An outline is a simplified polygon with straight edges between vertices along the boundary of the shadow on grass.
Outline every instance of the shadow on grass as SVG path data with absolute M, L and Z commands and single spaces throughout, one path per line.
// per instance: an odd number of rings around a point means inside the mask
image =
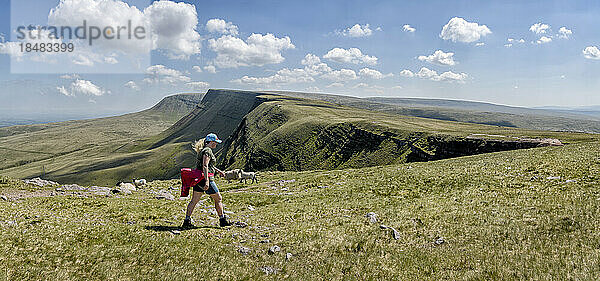
M 147 226 L 143 227 L 147 230 L 150 230 L 158 232 L 169 232 L 174 230 L 183 231 L 197 229 L 218 229 L 218 230 L 222 229 L 222 228 L 214 226 L 200 226 L 188 227 L 184 228 L 180 226 L 170 226 L 159 225 L 155 226 Z

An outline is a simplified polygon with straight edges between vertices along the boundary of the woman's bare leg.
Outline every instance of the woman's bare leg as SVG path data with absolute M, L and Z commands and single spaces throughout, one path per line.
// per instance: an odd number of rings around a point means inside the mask
M 222 197 L 220 194 L 220 192 L 218 192 L 214 194 L 210 194 L 210 197 L 213 199 L 215 206 L 216 211 L 220 219 L 221 218 L 223 217 L 223 212 Z
M 201 192 L 193 191 L 192 198 L 189 203 L 187 207 L 186 213 L 186 217 L 191 217 L 192 214 L 195 207 L 200 200 L 203 194 L 203 192 Z

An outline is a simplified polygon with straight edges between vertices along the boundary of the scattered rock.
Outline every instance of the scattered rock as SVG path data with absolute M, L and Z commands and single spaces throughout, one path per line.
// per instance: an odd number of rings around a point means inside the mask
M 549 180 L 557 180 L 561 178 L 560 176 L 550 176 L 545 179 Z
M 293 257 L 292 253 L 286 253 L 286 260 L 288 260 L 288 261 Z
M 66 191 L 83 191 L 87 190 L 87 188 L 80 186 L 76 184 L 66 184 L 68 185 L 63 185 L 60 187 L 61 190 Z M 57 188 L 57 192 L 58 190 L 59 188 Z
M 274 254 L 281 251 L 281 248 L 279 246 L 275 245 L 271 247 L 270 246 L 269 253 L 270 254 Z
M 132 191 L 130 192 L 136 191 L 136 186 L 134 184 L 130 183 L 125 183 L 121 182 L 117 184 L 117 186 L 121 191 L 126 190 Z
M 248 226 L 248 224 L 244 222 L 238 221 L 234 223 L 235 226 L 240 228 L 244 228 Z
M 329 188 L 329 186 L 318 186 L 316 187 L 321 189 L 324 188 Z
M 175 235 L 178 235 L 182 233 L 178 230 L 171 230 L 170 232 Z
M 566 180 L 565 183 L 574 183 L 577 181 L 575 180 Z
M 112 192 L 112 189 L 107 187 L 93 186 L 92 186 L 87 189 L 87 190 L 91 192 L 103 192 L 108 193 Z
M 400 238 L 400 234 L 395 228 L 391 227 L 390 228 L 392 231 L 392 237 L 396 240 L 398 240 Z
M 295 179 L 290 179 L 292 180 L 279 180 L 278 182 L 280 186 L 282 186 L 286 184 L 287 183 L 291 183 L 295 182 Z
M 251 250 L 250 248 L 244 247 L 239 247 L 237 251 L 242 254 L 245 255 L 249 254 Z
M 6 196 L 2 195 L 0 195 L 0 199 L 5 200 L 3 201 L 8 201 L 8 198 Z
M 235 214 L 233 213 L 235 212 L 231 211 L 224 210 L 223 212 L 226 214 Z
M 369 212 L 364 216 L 368 218 L 370 223 L 376 223 L 377 221 L 377 214 L 373 212 Z
M 263 240 L 259 241 L 259 243 L 263 243 L 264 244 L 272 242 L 268 239 L 267 240 Z
M 171 200 L 175 200 L 175 196 L 168 192 L 163 190 L 156 193 L 155 192 L 156 196 L 155 198 L 158 199 Z
M 400 238 L 400 234 L 395 228 L 386 226 L 387 225 L 380 225 L 380 228 L 384 230 L 388 230 L 387 229 L 391 230 L 392 237 L 396 240 L 398 240 Z
M 39 187 L 43 187 L 47 185 L 58 185 L 58 183 L 51 181 L 42 179 L 38 177 L 36 178 L 23 180 L 24 183 L 34 185 Z
M 274 268 L 268 266 L 264 266 L 260 268 L 259 269 L 267 275 L 276 274 L 278 270 Z
M 254 207 L 250 205 L 249 207 L 248 205 L 248 210 L 253 211 L 256 209 Z
M 445 239 L 443 237 L 439 237 L 435 240 L 435 244 L 438 245 L 440 245 L 445 243 Z

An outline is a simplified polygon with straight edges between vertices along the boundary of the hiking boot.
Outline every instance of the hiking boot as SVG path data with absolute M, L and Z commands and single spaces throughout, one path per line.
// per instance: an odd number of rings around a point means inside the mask
M 222 218 L 220 218 L 219 221 L 221 227 L 229 226 L 233 225 L 229 222 L 228 222 L 226 217 Z
M 182 228 L 194 228 L 194 225 L 192 224 L 191 219 L 187 220 L 189 219 L 185 219 L 182 225 Z

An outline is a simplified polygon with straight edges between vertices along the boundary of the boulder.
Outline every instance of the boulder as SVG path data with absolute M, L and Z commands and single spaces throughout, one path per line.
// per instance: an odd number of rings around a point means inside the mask
M 58 183 L 51 181 L 42 179 L 38 177 L 36 178 L 23 180 L 24 183 L 34 185 L 39 187 L 43 187 L 47 185 L 58 185 Z
M 270 246 L 269 253 L 270 254 L 274 254 L 281 251 L 281 248 L 279 246 L 275 245 L 271 247 Z
M 437 245 L 440 245 L 445 243 L 445 239 L 442 237 L 438 237 L 435 241 L 434 243 Z
M 264 266 L 260 268 L 259 269 L 267 275 L 276 274 L 278 270 L 269 266 Z
M 244 247 L 239 247 L 237 251 L 242 254 L 245 255 L 249 254 L 251 250 L 250 248 Z
M 132 191 L 130 192 L 136 191 L 136 186 L 134 184 L 130 183 L 122 183 L 122 182 L 117 185 L 117 187 L 121 190 L 127 190 Z
M 170 193 L 165 191 L 160 191 L 162 192 L 157 192 L 155 198 L 158 199 L 171 200 L 175 200 L 175 196 Z
M 61 185 L 60 189 L 64 191 L 83 191 L 87 190 L 87 188 L 80 186 L 76 184 L 67 184 L 65 185 Z M 58 192 L 58 187 L 57 190 Z
M 368 218 L 369 222 L 372 223 L 376 223 L 377 221 L 377 214 L 373 212 L 370 212 L 366 214 L 365 217 Z

